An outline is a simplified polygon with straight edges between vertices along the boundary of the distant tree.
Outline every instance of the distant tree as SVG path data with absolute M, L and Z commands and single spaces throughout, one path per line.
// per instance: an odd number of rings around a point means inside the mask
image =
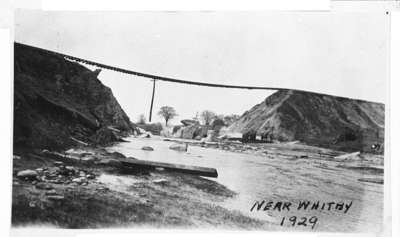
M 217 119 L 224 120 L 225 115 L 221 114 L 217 115 L 215 115 L 214 119 Z
M 165 120 L 165 124 L 167 127 L 168 121 L 172 119 L 178 115 L 173 107 L 167 106 L 162 106 L 159 111 L 158 114 L 160 116 L 164 118 Z
M 195 121 L 199 122 L 200 118 L 199 120 L 199 112 L 196 112 L 196 114 L 192 119 Z
M 204 125 L 210 125 L 210 124 L 212 121 L 216 116 L 217 115 L 213 112 L 209 110 L 205 110 L 201 112 L 200 116 L 202 121 L 203 121 Z
M 138 120 L 138 124 L 145 124 L 146 122 L 146 118 L 144 114 L 140 114 L 142 115 L 139 115 Z
M 222 127 L 226 125 L 224 121 L 218 117 L 214 117 L 216 118 L 212 121 L 211 126 L 214 131 L 219 131 Z
M 223 117 L 223 120 L 226 126 L 228 126 L 232 124 L 237 121 L 240 117 L 241 116 L 233 114 L 231 115 L 227 115 Z

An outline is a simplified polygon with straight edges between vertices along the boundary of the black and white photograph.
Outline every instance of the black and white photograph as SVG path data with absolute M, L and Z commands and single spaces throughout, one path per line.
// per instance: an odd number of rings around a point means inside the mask
M 15 13 L 13 52 L 13 97 L 12 228 L 91 229 L 144 229 L 251 230 L 274 232 L 312 232 L 381 233 L 384 226 L 384 196 L 386 160 L 385 115 L 388 101 L 390 12 L 280 11 L 270 12 L 178 11 L 120 12 L 50 11 L 17 9 Z

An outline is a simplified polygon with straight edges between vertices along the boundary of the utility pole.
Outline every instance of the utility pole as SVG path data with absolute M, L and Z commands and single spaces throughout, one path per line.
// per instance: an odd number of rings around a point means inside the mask
M 156 81 L 157 80 L 153 79 L 153 88 L 151 102 L 149 117 L 149 122 L 151 122 L 152 116 L 153 105 L 155 92 L 155 85 Z

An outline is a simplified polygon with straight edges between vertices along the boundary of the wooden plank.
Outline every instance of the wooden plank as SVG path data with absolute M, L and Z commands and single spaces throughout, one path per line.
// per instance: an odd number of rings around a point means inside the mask
M 121 163 L 125 166 L 135 168 L 141 167 L 147 169 L 163 168 L 166 170 L 174 171 L 183 173 L 192 174 L 209 177 L 218 177 L 218 175 L 217 170 L 213 168 L 194 166 L 179 164 L 175 164 L 158 162 L 139 160 L 127 160 L 129 159 L 121 161 Z

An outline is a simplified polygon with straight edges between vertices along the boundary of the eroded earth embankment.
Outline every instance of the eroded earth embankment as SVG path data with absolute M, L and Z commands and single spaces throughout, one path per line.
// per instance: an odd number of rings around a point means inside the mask
M 69 228 L 142 227 L 180 227 L 259 228 L 267 224 L 215 205 L 215 201 L 232 197 L 234 193 L 218 183 L 195 176 L 138 170 L 127 170 L 118 166 L 118 159 L 128 159 L 120 154 L 107 152 L 99 148 L 120 141 L 136 129 L 113 95 L 111 89 L 103 85 L 97 77 L 99 70 L 92 71 L 78 63 L 69 61 L 61 57 L 44 51 L 15 43 L 14 114 L 14 144 L 12 222 L 13 226 L 47 226 Z M 85 147 L 86 151 L 76 156 L 67 154 L 70 147 Z

